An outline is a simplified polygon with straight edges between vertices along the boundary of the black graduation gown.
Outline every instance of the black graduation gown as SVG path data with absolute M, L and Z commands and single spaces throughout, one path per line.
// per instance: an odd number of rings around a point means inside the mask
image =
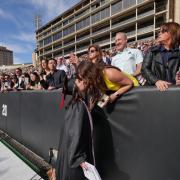
M 79 101 L 73 105 L 69 105 L 71 106 L 66 110 L 66 112 L 64 120 L 64 125 L 61 132 L 62 132 L 61 137 L 60 135 L 59 152 L 57 162 L 56 170 L 57 176 L 57 180 L 83 180 L 87 179 L 84 176 L 82 168 L 80 166 L 81 163 L 85 161 L 89 162 L 89 163 L 93 164 L 92 146 L 91 129 L 88 113 L 86 108 L 82 101 Z

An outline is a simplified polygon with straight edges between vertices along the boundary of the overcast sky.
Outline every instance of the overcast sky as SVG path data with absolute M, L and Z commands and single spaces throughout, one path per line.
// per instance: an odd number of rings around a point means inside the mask
M 81 0 L 0 0 L 0 46 L 5 46 L 9 49 L 13 50 L 14 54 L 14 64 L 25 63 L 31 63 L 32 53 L 35 48 L 35 33 L 34 18 L 36 14 L 42 14 L 42 20 L 43 24 L 44 24 L 51 20 Z

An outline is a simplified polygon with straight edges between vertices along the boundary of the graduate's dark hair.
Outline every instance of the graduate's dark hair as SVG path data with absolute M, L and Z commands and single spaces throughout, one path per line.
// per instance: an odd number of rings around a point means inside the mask
M 97 81 L 99 74 L 98 70 L 92 62 L 87 61 L 83 61 L 78 65 L 76 73 L 76 79 L 79 79 L 87 82 L 87 88 L 85 92 L 81 92 L 75 84 L 74 89 L 74 90 L 72 94 L 72 98 L 69 103 L 69 105 L 75 103 L 81 99 L 83 99 L 88 102 L 87 103 L 87 105 L 90 101 L 91 98 L 91 102 L 95 103 L 99 98 L 101 94 L 100 89 L 98 88 L 99 86 L 97 85 L 98 81 Z

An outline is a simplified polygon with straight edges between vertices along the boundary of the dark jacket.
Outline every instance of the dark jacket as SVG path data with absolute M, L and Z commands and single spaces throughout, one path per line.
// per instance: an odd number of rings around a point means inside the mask
M 66 110 L 65 118 L 63 124 L 64 124 L 61 128 L 60 126 L 61 133 L 59 145 L 59 150 L 56 169 L 57 175 L 57 180 L 86 180 L 81 167 L 80 166 L 81 163 L 86 161 L 92 164 L 93 164 L 92 143 L 91 132 L 91 128 L 88 113 L 86 108 L 82 101 L 79 101 L 74 104 L 69 106 Z
M 42 80 L 41 82 L 41 86 L 42 85 L 44 89 L 48 89 L 49 86 L 52 86 L 56 88 L 56 89 L 63 88 L 64 82 L 66 78 L 66 74 L 65 71 L 61 70 L 56 70 L 52 75 L 51 73 L 46 76 L 46 81 Z
M 174 49 L 176 50 L 172 51 L 171 56 L 168 61 L 165 61 L 162 57 L 160 46 L 154 46 L 156 47 L 152 47 L 146 55 L 143 62 L 142 67 L 142 74 L 147 81 L 147 84 L 150 85 L 154 85 L 158 80 L 162 80 L 167 81 L 173 84 L 177 83 L 176 82 L 175 80 L 177 71 L 179 70 L 180 64 L 180 50 L 178 49 Z

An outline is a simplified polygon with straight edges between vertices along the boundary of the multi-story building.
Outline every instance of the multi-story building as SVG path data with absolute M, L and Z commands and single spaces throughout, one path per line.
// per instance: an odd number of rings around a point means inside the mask
M 114 46 L 115 34 L 120 31 L 126 32 L 130 42 L 150 38 L 155 38 L 160 27 L 162 23 L 170 21 L 175 21 L 175 17 L 179 22 L 179 0 L 83 0 L 42 27 L 36 31 L 37 48 L 36 50 L 39 60 L 45 58 L 49 58 L 59 56 L 67 56 L 70 52 L 74 51 L 78 54 L 82 54 L 86 52 L 89 45 L 94 43 L 100 45 L 104 48 L 110 48 Z
M 13 63 L 13 51 L 7 49 L 6 47 L 0 46 L 0 66 L 5 65 L 12 65 Z

